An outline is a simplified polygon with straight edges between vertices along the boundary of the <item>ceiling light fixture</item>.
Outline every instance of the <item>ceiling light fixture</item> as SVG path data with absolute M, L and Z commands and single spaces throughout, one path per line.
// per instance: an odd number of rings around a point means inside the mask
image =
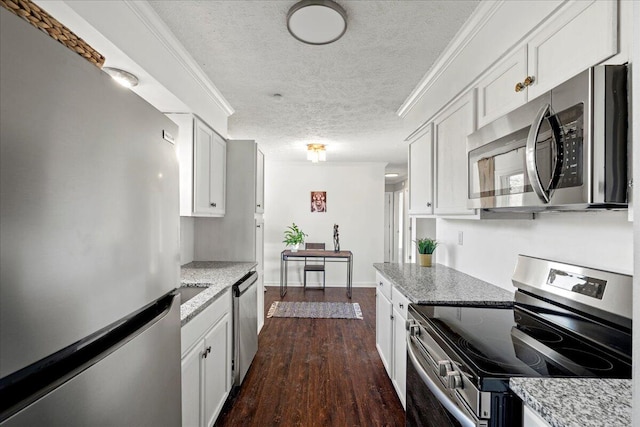
M 287 27 L 292 36 L 298 40 L 308 44 L 317 45 L 322 45 L 334 42 L 341 38 L 346 31 L 347 27 L 347 18 L 346 11 L 338 4 L 331 0 L 302 0 L 291 7 L 287 15 Z
M 121 69 L 110 67 L 103 67 L 102 69 L 121 85 L 127 88 L 132 88 L 138 85 L 139 81 L 137 77 L 133 74 L 129 72 L 125 71 Z
M 319 161 L 323 162 L 326 161 L 326 146 L 323 144 L 307 144 L 307 159 L 315 163 Z
M 399 174 L 397 173 L 386 173 L 385 176 L 387 178 L 394 178 L 399 176 Z

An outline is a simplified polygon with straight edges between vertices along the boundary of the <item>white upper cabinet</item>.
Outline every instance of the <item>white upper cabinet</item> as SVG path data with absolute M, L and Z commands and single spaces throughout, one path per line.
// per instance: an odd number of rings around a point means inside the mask
M 422 128 L 411 141 L 409 145 L 409 215 L 428 215 L 433 214 L 433 134 L 431 122 L 426 127 Z
M 225 212 L 226 142 L 203 122 L 195 117 L 195 134 L 194 141 L 195 153 L 193 161 L 194 165 L 194 178 L 193 182 L 194 192 L 194 205 L 193 212 L 194 216 L 223 216 Z
M 618 34 L 617 27 L 618 1 L 570 1 L 547 21 L 542 23 L 524 44 L 520 45 L 480 77 L 476 86 L 478 90 L 478 126 L 481 127 L 551 89 L 588 68 L 604 61 L 618 52 Z
M 528 76 L 534 79 L 528 87 L 528 98 L 532 99 L 574 76 L 589 67 L 597 64 L 616 54 L 618 50 L 618 40 L 617 19 L 618 1 L 599 0 L 597 1 L 577 1 L 572 3 L 565 9 L 552 18 L 548 25 L 543 26 L 531 39 L 528 43 Z
M 177 140 L 177 149 L 180 171 L 180 216 L 222 217 L 225 213 L 226 189 L 226 156 L 227 142 L 210 127 L 196 116 L 189 114 L 168 114 L 167 116 L 179 125 L 179 136 Z
M 527 101 L 527 94 L 526 90 L 516 90 L 516 86 L 527 74 L 527 47 L 523 46 L 514 52 L 490 69 L 479 81 L 477 86 L 478 90 L 478 126 L 480 127 L 498 118 L 521 105 Z
M 467 161 L 466 146 L 467 136 L 475 130 L 475 90 L 471 90 L 455 101 L 439 113 L 434 120 L 434 146 L 435 206 L 434 213 L 441 215 L 474 215 L 476 210 L 467 208 Z
M 255 212 L 260 214 L 264 213 L 264 154 L 258 148 L 256 162 L 257 160 L 256 173 L 256 210 Z

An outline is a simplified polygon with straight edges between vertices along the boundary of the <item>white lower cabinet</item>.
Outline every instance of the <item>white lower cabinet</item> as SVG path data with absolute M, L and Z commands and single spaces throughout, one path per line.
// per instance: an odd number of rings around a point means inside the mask
M 380 273 L 376 272 L 377 291 L 376 296 L 376 346 L 388 375 L 391 379 L 402 405 L 406 407 L 406 324 L 408 301 L 406 297 L 401 293 L 387 280 Z
M 393 370 L 392 381 L 403 407 L 406 409 L 406 379 L 407 357 L 407 335 L 406 326 L 408 299 L 393 286 L 392 293 L 393 315 L 392 321 L 393 325 Z
M 181 332 L 182 340 L 182 427 L 208 427 L 214 424 L 229 394 L 232 384 L 232 327 L 231 296 L 229 290 L 210 306 L 183 327 Z
M 376 345 L 384 366 L 389 376 L 392 377 L 392 359 L 393 355 L 392 350 L 393 342 L 392 307 L 391 303 L 379 288 L 376 295 Z

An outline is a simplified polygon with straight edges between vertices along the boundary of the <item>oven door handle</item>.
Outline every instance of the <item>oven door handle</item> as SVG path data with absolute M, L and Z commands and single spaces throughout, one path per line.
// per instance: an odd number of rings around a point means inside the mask
M 551 108 L 550 104 L 546 104 L 540 108 L 530 128 L 527 140 L 525 153 L 527 173 L 529 178 L 530 183 L 534 191 L 544 203 L 550 203 L 550 198 L 548 193 L 543 187 L 538 173 L 536 157 L 536 150 L 537 140 L 541 125 L 545 119 L 550 113 Z
M 477 427 L 477 423 L 470 417 L 446 394 L 440 388 L 423 368 L 416 355 L 413 349 L 413 344 L 411 341 L 416 338 L 410 337 L 407 347 L 408 356 L 416 371 L 422 380 L 428 387 L 438 400 L 460 423 L 464 427 Z

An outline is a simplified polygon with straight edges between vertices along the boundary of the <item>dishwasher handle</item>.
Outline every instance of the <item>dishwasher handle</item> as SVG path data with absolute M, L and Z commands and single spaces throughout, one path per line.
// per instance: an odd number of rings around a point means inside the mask
M 232 288 L 234 297 L 239 297 L 245 293 L 258 279 L 258 273 L 255 271 L 247 273 L 244 277 L 234 284 Z

